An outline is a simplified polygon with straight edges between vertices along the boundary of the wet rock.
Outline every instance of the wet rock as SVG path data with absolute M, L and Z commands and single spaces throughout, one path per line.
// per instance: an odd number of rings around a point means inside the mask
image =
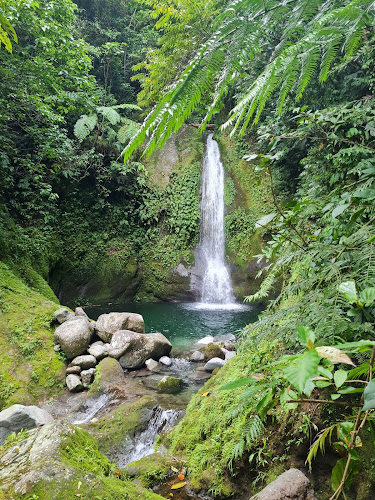
M 160 333 L 142 334 L 131 332 L 125 330 L 114 333 L 109 350 L 109 355 L 115 357 L 119 357 L 119 362 L 124 369 L 133 369 L 142 367 L 147 359 L 159 360 L 162 356 L 166 356 L 170 353 L 172 346 L 165 336 Z
M 100 360 L 108 356 L 109 352 L 109 348 L 110 344 L 101 342 L 100 346 L 99 344 L 95 343 L 97 345 L 92 344 L 87 350 L 89 354 L 93 356 L 98 360 Z
M 204 354 L 202 352 L 198 351 L 194 351 L 190 357 L 190 361 L 197 362 L 203 361 L 204 359 Z
M 220 367 L 224 366 L 225 362 L 223 359 L 216 357 L 215 357 L 211 359 L 205 364 L 204 369 L 209 372 L 214 372 L 212 371 L 216 368 L 222 368 Z
M 21 431 L 23 429 L 32 429 L 44 425 L 53 420 L 53 418 L 51 414 L 45 410 L 41 409 L 36 406 L 27 406 L 16 404 L 0 412 L 0 445 L 3 444 L 7 436 L 12 433 Z
M 70 311 L 66 308 L 62 307 L 54 312 L 55 319 L 61 324 L 65 322 L 74 318 L 75 317 L 74 313 Z
M 162 365 L 168 366 L 168 367 L 172 365 L 172 361 L 170 357 L 166 356 L 162 356 L 159 360 L 159 363 L 164 364 Z
M 275 480 L 268 485 L 256 495 L 251 497 L 250 500 L 317 500 L 310 486 L 310 481 L 300 470 L 292 468 L 282 474 Z
M 104 342 L 110 342 L 114 333 L 119 330 L 128 330 L 139 333 L 145 333 L 144 325 L 144 321 L 141 315 L 134 313 L 128 313 L 124 312 L 122 313 L 110 312 L 112 313 L 100 315 L 96 323 L 96 327 L 98 335 Z
M 87 370 L 82 370 L 81 375 L 82 384 L 84 388 L 88 388 L 88 387 L 91 383 L 95 374 L 95 368 L 91 368 Z
M 75 357 L 72 361 L 69 366 L 77 366 L 81 367 L 82 370 L 86 370 L 90 368 L 92 368 L 96 366 L 97 362 L 95 357 L 91 355 L 82 355 Z
M 163 393 L 172 394 L 178 393 L 182 388 L 183 386 L 183 382 L 181 379 L 169 376 L 164 376 L 158 383 L 157 385 L 159 392 Z
M 81 367 L 79 366 L 73 366 L 75 365 L 67 367 L 66 372 L 67 375 L 72 374 L 80 374 L 81 370 Z
M 152 372 L 153 371 L 158 371 L 160 368 L 160 364 L 156 361 L 153 359 L 149 359 L 145 361 L 146 366 L 148 370 Z
M 89 321 L 85 318 L 77 316 L 76 318 L 74 315 L 74 319 L 66 321 L 56 328 L 55 333 L 55 339 L 56 343 L 60 344 L 62 349 L 69 360 L 83 353 L 87 348 L 91 339 L 94 330 Z
M 204 370 L 201 370 L 197 369 L 194 373 L 188 375 L 188 379 L 194 382 L 202 382 L 206 381 L 211 377 L 211 373 L 208 372 L 203 369 Z
M 83 385 L 79 376 L 75 374 L 69 374 L 66 378 L 66 384 L 68 389 L 72 392 L 78 392 L 84 389 Z

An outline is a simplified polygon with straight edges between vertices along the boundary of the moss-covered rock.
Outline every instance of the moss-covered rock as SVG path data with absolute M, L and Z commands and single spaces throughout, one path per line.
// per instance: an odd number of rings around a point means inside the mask
M 37 429 L 30 431 L 27 437 L 6 449 L 0 447 L 0 489 L 5 499 L 10 499 L 69 500 L 77 497 L 88 498 L 104 498 L 108 500 L 157 500 L 162 498 L 130 482 L 121 480 L 122 474 L 104 455 L 100 453 L 96 441 L 84 430 L 67 423 L 56 421 L 46 425 L 41 430 Z
M 171 468 L 171 467 L 178 468 L 180 463 L 170 456 L 164 456 L 158 453 L 154 453 L 139 460 L 131 463 L 125 466 L 124 471 L 126 475 L 132 478 L 137 478 L 142 486 L 147 487 L 152 487 L 164 481 L 169 476 L 175 474 Z
M 54 328 L 50 326 L 54 318 L 53 313 L 59 306 L 55 297 L 56 302 L 48 300 L 38 292 L 28 286 L 13 272 L 4 263 L 0 263 L 0 349 L 2 353 L 0 368 L 0 410 L 15 403 L 30 404 L 36 403 L 41 398 L 47 398 L 56 394 L 63 386 L 65 365 L 61 356 L 53 350 L 54 342 Z
M 208 361 L 216 357 L 221 359 L 225 359 L 225 355 L 221 349 L 217 344 L 211 343 L 206 346 L 205 346 L 203 350 L 204 356 L 205 361 Z
M 90 388 L 88 396 L 94 396 L 104 392 L 111 387 L 124 381 L 124 372 L 119 362 L 113 358 L 107 357 L 102 359 L 96 367 L 96 369 L 94 381 Z
M 183 382 L 181 379 L 169 376 L 164 376 L 157 384 L 158 391 L 162 393 L 170 394 L 174 394 L 179 392 L 182 388 L 183 386 Z

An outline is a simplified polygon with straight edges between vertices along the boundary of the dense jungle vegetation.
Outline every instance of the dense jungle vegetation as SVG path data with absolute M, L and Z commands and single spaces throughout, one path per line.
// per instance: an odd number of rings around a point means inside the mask
M 228 256 L 244 268 L 256 258 L 261 262 L 260 287 L 242 290 L 246 301 L 270 300 L 259 321 L 243 330 L 241 352 L 229 367 L 224 367 L 192 401 L 183 420 L 168 439 L 173 453 L 184 453 L 197 489 L 209 490 L 211 494 L 229 496 L 246 465 L 252 470 L 248 479 L 256 484 L 268 480 L 303 457 L 314 471 L 314 458 L 326 450 L 333 492 L 323 491 L 321 498 L 372 499 L 375 490 L 374 435 L 375 383 L 373 379 L 375 352 L 375 98 L 375 3 L 369 0 L 285 0 L 190 1 L 186 0 L 52 0 L 1 0 L 0 5 L 0 251 L 0 312 L 10 311 L 11 276 L 52 302 L 65 282 L 66 296 L 85 302 L 85 295 L 76 293 L 91 273 L 103 292 L 93 291 L 91 299 L 108 299 L 106 281 L 120 274 L 134 285 L 117 296 L 141 300 L 165 299 L 168 286 L 167 272 L 181 262 L 191 266 L 199 232 L 199 180 L 203 143 L 198 131 L 183 124 L 213 124 L 228 173 L 226 187 Z M 158 150 L 182 127 L 177 138 L 181 152 L 189 147 L 189 156 L 164 184 L 154 176 Z M 12 392 L 5 376 L 0 376 L 0 402 L 6 405 Z M 236 201 L 241 193 L 249 198 L 242 204 Z

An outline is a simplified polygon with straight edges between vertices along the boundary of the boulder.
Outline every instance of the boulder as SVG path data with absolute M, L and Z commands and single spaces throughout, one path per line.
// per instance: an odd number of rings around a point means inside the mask
M 191 355 L 189 359 L 194 362 L 199 362 L 204 360 L 204 354 L 202 352 L 198 351 L 194 351 Z
M 96 345 L 92 344 L 87 350 L 89 354 L 93 356 L 98 360 L 100 360 L 108 356 L 109 352 L 109 348 L 110 344 L 101 342 L 101 344 L 95 343 Z
M 124 372 L 120 364 L 116 359 L 107 357 L 100 361 L 96 368 L 96 375 L 94 383 L 90 389 L 90 393 L 99 393 L 105 391 L 110 387 L 114 385 L 122 383 L 125 379 Z
M 66 384 L 69 391 L 74 392 L 78 392 L 84 389 L 83 385 L 79 376 L 75 374 L 68 374 L 66 378 Z
M 69 360 L 83 353 L 87 348 L 91 339 L 94 330 L 90 322 L 85 317 L 74 316 L 74 319 L 66 321 L 56 328 L 55 333 L 55 340 L 61 347 Z
M 128 345 L 119 359 L 121 366 L 125 369 L 134 369 L 143 366 L 146 360 L 150 358 L 158 360 L 163 356 L 168 356 L 172 348 L 171 343 L 167 340 L 165 336 L 160 333 L 152 333 L 150 334 L 135 334 L 130 340 Z
M 172 361 L 170 357 L 166 356 L 162 356 L 159 360 L 159 363 L 164 364 L 162 365 L 168 366 L 168 367 L 172 365 Z
M 181 390 L 183 386 L 183 382 L 181 379 L 169 376 L 164 376 L 158 383 L 157 385 L 158 391 L 162 393 L 173 394 L 177 393 Z
M 82 498 L 82 499 L 107 498 L 163 500 L 159 495 L 135 485 L 129 481 L 107 480 L 102 471 L 114 468 L 107 458 L 98 451 L 96 441 L 87 431 L 66 422 L 55 420 L 45 425 L 40 429 L 34 429 L 30 431 L 28 436 L 6 449 L 0 451 L 0 497 L 5 499 L 28 498 L 55 500 Z
M 75 316 L 85 317 L 85 318 L 89 320 L 89 318 L 85 311 L 84 311 L 82 307 L 77 307 L 75 310 Z
M 67 375 L 72 374 L 80 374 L 81 370 L 81 368 L 80 366 L 76 366 L 72 365 L 72 366 L 67 367 L 66 372 Z
M 216 357 L 215 357 L 211 359 L 205 364 L 204 369 L 209 372 L 214 372 L 212 371 L 216 368 L 222 368 L 220 367 L 224 366 L 225 362 L 223 359 Z
M 88 387 L 91 383 L 95 374 L 95 368 L 91 368 L 87 370 L 82 370 L 81 375 L 82 384 L 84 388 L 88 388 Z
M 214 337 L 214 342 L 223 342 L 227 344 L 228 343 L 233 343 L 237 341 L 237 340 L 234 334 L 222 334 L 224 335 L 219 335 Z
M 100 315 L 96 323 L 97 335 L 105 342 L 110 342 L 114 333 L 119 330 L 128 330 L 139 333 L 143 333 L 145 332 L 143 316 L 135 313 L 118 312 L 110 312 L 112 313 Z
M 91 355 L 81 355 L 74 358 L 71 363 L 70 366 L 79 366 L 82 370 L 86 370 L 90 368 L 92 368 L 96 366 L 97 362 L 95 357 Z
M 211 373 L 208 372 L 203 369 L 197 369 L 196 371 L 188 375 L 188 379 L 192 381 L 193 382 L 204 382 L 208 380 L 211 376 Z
M 226 361 L 236 356 L 236 352 L 234 351 L 228 351 L 225 355 L 225 361 Z
M 292 468 L 282 474 L 275 480 L 268 485 L 256 495 L 251 497 L 250 500 L 317 500 L 311 488 L 309 479 L 298 469 Z
M 214 337 L 212 336 L 206 336 L 198 341 L 194 344 L 194 348 L 198 350 L 198 349 L 211 343 L 214 341 Z
M 55 319 L 61 324 L 65 322 L 74 318 L 75 317 L 74 313 L 70 311 L 66 308 L 62 307 L 63 308 L 60 308 L 54 312 Z
M 223 353 L 221 348 L 217 345 L 213 343 L 210 343 L 202 349 L 204 354 L 204 358 L 206 362 L 213 358 L 218 358 L 225 359 L 225 354 Z
M 24 429 L 32 429 L 43 425 L 53 420 L 52 415 L 46 411 L 35 406 L 27 406 L 16 404 L 0 412 L 0 445 L 2 445 L 8 435 L 14 432 L 18 432 Z
M 133 332 L 129 330 L 117 330 L 112 336 L 111 342 L 108 349 L 108 355 L 117 359 L 121 357 L 129 348 L 131 344 L 141 346 L 143 341 L 142 339 L 143 335 L 139 333 Z
M 156 361 L 153 359 L 149 359 L 145 361 L 146 366 L 149 371 L 156 371 L 160 369 L 160 364 Z

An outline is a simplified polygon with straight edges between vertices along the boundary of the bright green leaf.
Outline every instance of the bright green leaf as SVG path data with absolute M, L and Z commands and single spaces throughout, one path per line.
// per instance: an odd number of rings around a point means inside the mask
M 334 374 L 334 381 L 337 388 L 341 387 L 346 380 L 347 378 L 347 373 L 345 370 L 339 369 L 341 370 L 337 370 Z
M 277 214 L 278 213 L 270 213 L 272 214 L 268 214 L 261 218 L 257 220 L 255 224 L 255 228 L 258 228 L 266 226 L 269 223 L 274 219 Z
M 375 299 L 375 287 L 368 287 L 360 292 L 359 297 L 360 301 L 367 307 L 372 305 L 374 303 Z
M 355 281 L 351 280 L 349 281 L 343 282 L 339 285 L 338 290 L 345 298 L 351 302 L 357 302 L 358 298 Z
M 309 342 L 308 342 L 310 339 L 313 345 L 315 341 L 315 335 L 313 331 L 309 328 L 301 325 L 297 328 L 299 342 L 305 347 L 309 347 Z
M 293 363 L 284 370 L 284 373 L 287 379 L 298 391 L 300 393 L 304 392 L 305 387 L 306 383 L 309 379 L 317 374 L 317 369 L 319 364 L 320 358 L 316 350 L 310 350 L 312 351 L 307 351 L 298 357 Z

